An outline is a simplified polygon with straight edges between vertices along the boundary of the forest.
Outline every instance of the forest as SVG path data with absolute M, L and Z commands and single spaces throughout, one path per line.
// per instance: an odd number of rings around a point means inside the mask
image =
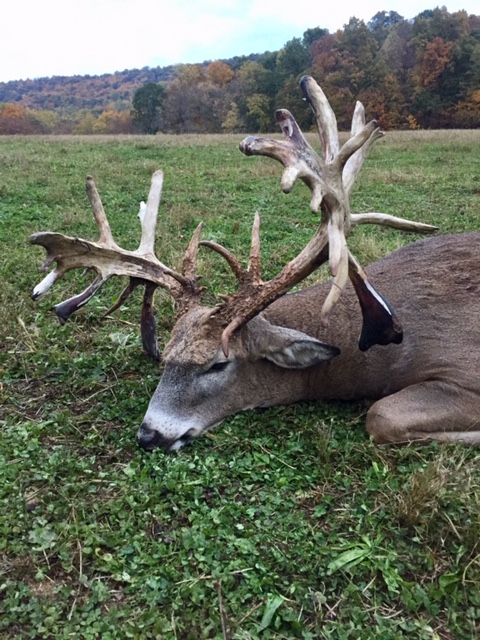
M 480 15 L 469 15 L 464 11 L 449 13 L 444 6 L 420 13 L 410 21 L 393 11 L 380 11 L 367 23 L 354 17 L 334 34 L 320 27 L 309 28 L 302 36 L 289 41 L 279 51 L 171 67 L 125 71 L 99 76 L 54 77 L 0 83 L 0 134 L 83 134 L 268 132 L 276 130 L 274 115 L 276 108 L 287 108 L 294 113 L 301 127 L 307 130 L 312 124 L 312 117 L 299 89 L 299 78 L 308 73 L 320 83 L 335 110 L 340 128 L 348 128 L 353 103 L 358 99 L 364 104 L 368 118 L 376 118 L 383 129 L 440 129 L 480 127 Z

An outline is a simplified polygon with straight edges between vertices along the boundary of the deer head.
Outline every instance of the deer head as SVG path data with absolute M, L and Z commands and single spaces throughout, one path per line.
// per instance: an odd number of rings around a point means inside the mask
M 100 235 L 99 242 L 93 242 L 48 232 L 33 234 L 31 242 L 47 248 L 47 259 L 42 268 L 47 271 L 55 260 L 57 266 L 34 290 L 33 297 L 38 300 L 67 270 L 80 267 L 93 269 L 98 274 L 93 284 L 80 294 L 56 306 L 55 311 L 62 322 L 87 302 L 112 275 L 127 275 L 129 283 L 110 312 L 120 306 L 137 285 L 145 285 L 141 324 L 142 339 L 146 352 L 159 359 L 152 305 L 156 287 L 167 289 L 175 299 L 178 315 L 170 340 L 163 355 L 165 370 L 138 434 L 139 444 L 148 450 L 160 445 L 169 450 L 176 449 L 240 409 L 286 401 L 281 390 L 272 396 L 264 380 L 282 380 L 291 369 L 302 371 L 338 355 L 339 349 L 297 330 L 271 323 L 263 312 L 327 260 L 334 280 L 318 314 L 319 323 L 326 324 L 350 277 L 360 303 L 364 321 L 358 348 L 365 350 L 375 344 L 399 343 L 402 339 L 402 329 L 390 305 L 370 284 L 358 262 L 348 250 L 345 238 L 357 224 L 376 223 L 410 231 L 431 232 L 437 228 L 378 213 L 354 214 L 350 212 L 349 195 L 369 148 L 382 135 L 374 120 L 366 125 L 363 106 L 358 102 L 353 116 L 351 138 L 340 148 L 335 116 L 323 92 L 312 78 L 304 77 L 301 82 L 303 92 L 315 115 L 322 149 L 321 157 L 310 147 L 289 110 L 279 110 L 275 115 L 284 135 L 284 140 L 248 136 L 239 146 L 246 155 L 266 155 L 279 161 L 285 166 L 280 186 L 287 194 L 299 177 L 312 191 L 310 207 L 315 214 L 320 213 L 320 222 L 311 240 L 272 280 L 264 282 L 261 276 L 260 219 L 257 212 L 254 219 L 250 256 L 247 268 L 227 249 L 213 242 L 199 240 L 201 225 L 197 229 L 184 256 L 182 273 L 176 273 L 159 261 L 154 252 L 155 229 L 163 180 L 161 171 L 154 173 L 147 205 L 141 208 L 142 236 L 137 251 L 122 250 L 114 241 L 99 197 L 92 179 L 87 177 L 87 190 Z M 238 290 L 214 308 L 202 307 L 195 259 L 200 245 L 215 251 L 227 261 L 238 281 Z M 301 375 L 286 385 L 301 384 Z M 237 392 L 238 381 L 242 381 L 242 392 Z

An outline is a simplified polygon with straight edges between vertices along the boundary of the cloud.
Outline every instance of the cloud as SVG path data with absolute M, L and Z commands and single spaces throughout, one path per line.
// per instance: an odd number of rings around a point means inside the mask
M 333 3 L 325 10 L 320 2 L 313 4 L 311 0 L 185 0 L 57 0 L 23 0 L 23 2 L 11 2 L 2 7 L 2 37 L 0 41 L 0 81 L 53 75 L 98 74 L 147 66 L 165 66 L 170 64 L 199 62 L 280 49 L 290 39 L 301 36 L 306 29 L 318 26 L 334 31 L 344 25 L 353 14 L 367 21 L 388 4 L 388 10 L 395 10 L 408 19 L 428 8 L 433 8 L 437 4 L 410 0 L 366 0 L 354 9 L 349 1 Z M 464 8 L 471 13 L 479 13 L 478 0 L 452 0 L 446 5 L 450 12 Z

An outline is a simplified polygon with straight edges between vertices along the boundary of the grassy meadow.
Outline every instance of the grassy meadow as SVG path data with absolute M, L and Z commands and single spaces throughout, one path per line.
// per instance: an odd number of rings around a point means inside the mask
M 70 272 L 37 304 L 29 297 L 39 280 L 45 250 L 28 245 L 29 234 L 46 229 L 97 240 L 97 231 L 85 191 L 85 176 L 93 175 L 117 243 L 133 250 L 139 243 L 138 204 L 147 197 L 152 172 L 160 168 L 166 173 L 157 234 L 157 256 L 177 269 L 189 238 L 200 220 L 204 221 L 203 238 L 219 241 L 246 260 L 254 211 L 261 213 L 264 275 L 270 277 L 302 248 L 317 223 L 308 206 L 310 194 L 300 182 L 287 197 L 280 190 L 281 165 L 267 158 L 246 158 L 237 149 L 242 136 L 83 137 L 0 137 L 0 638 L 65 639 L 253 640 L 257 639 L 460 640 L 480 637 L 480 452 L 456 444 L 379 448 L 371 443 L 364 429 L 365 405 L 357 403 L 304 404 L 236 415 L 180 453 L 144 453 L 137 448 L 136 433 L 162 369 L 142 353 L 138 327 L 142 293 L 133 295 L 126 306 L 105 320 L 100 320 L 125 284 L 114 279 L 64 326 L 60 326 L 50 307 L 85 288 L 90 275 Z M 480 229 L 480 131 L 422 132 L 390 133 L 371 150 L 352 197 L 352 212 L 379 211 L 439 225 L 442 233 Z M 416 239 L 412 234 L 366 226 L 354 230 L 349 246 L 364 264 Z M 233 279 L 220 257 L 203 250 L 198 261 L 210 304 L 233 287 Z M 155 304 L 160 344 L 166 343 L 174 316 L 169 297 L 158 292 Z

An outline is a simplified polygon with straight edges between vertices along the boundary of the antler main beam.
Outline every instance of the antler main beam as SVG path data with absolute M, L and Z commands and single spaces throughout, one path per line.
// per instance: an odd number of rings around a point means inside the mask
M 185 255 L 181 274 L 167 267 L 154 255 L 155 232 L 163 183 L 163 171 L 156 171 L 152 177 L 151 186 L 146 205 L 142 201 L 139 215 L 142 229 L 140 245 L 136 251 L 123 250 L 114 240 L 99 194 L 91 176 L 87 177 L 86 188 L 99 233 L 99 240 L 95 242 L 52 232 L 35 233 L 30 238 L 30 243 L 43 246 L 47 251 L 47 257 L 40 271 L 48 271 L 55 261 L 57 266 L 35 288 L 32 296 L 34 300 L 39 300 L 66 271 L 77 268 L 93 269 L 97 274 L 93 283 L 82 292 L 55 306 L 54 309 L 62 324 L 76 311 L 88 302 L 112 275 L 129 276 L 129 283 L 113 306 L 105 315 L 119 308 L 139 284 L 145 286 L 141 325 L 143 347 L 153 358 L 159 359 L 153 310 L 153 294 L 157 287 L 166 288 L 182 309 L 198 301 L 201 292 L 195 270 L 201 224 L 197 228 Z
M 284 135 L 283 140 L 252 136 L 245 138 L 240 144 L 240 150 L 247 155 L 262 155 L 276 159 L 284 166 L 281 182 L 282 191 L 289 193 L 297 179 L 302 180 L 312 192 L 310 207 L 313 213 L 321 212 L 321 223 L 314 237 L 300 254 L 272 281 L 259 286 L 263 290 L 258 298 L 259 306 L 278 297 L 328 259 L 333 282 L 320 314 L 322 323 L 326 325 L 330 313 L 345 287 L 350 276 L 360 300 L 364 319 L 360 348 L 365 349 L 375 343 L 400 342 L 402 338 L 401 327 L 390 306 L 367 280 L 364 272 L 347 247 L 346 238 L 353 227 L 365 223 L 386 225 L 400 230 L 427 233 L 435 232 L 436 227 L 380 213 L 351 214 L 349 196 L 368 151 L 374 142 L 384 135 L 374 120 L 366 124 L 363 106 L 357 102 L 352 120 L 351 138 L 340 148 L 335 115 L 324 93 L 312 77 L 304 76 L 300 84 L 305 97 L 312 109 L 316 120 L 322 151 L 321 158 L 309 144 L 289 110 L 281 109 L 276 112 L 276 119 Z M 252 308 L 243 310 L 239 290 L 234 326 L 240 326 L 259 311 Z

